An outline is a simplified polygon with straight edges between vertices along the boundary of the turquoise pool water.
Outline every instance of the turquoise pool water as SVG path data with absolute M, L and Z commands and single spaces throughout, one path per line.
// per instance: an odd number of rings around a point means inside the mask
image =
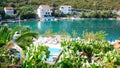
M 72 37 L 72 31 L 76 31 L 79 35 L 77 35 L 81 37 L 82 33 L 82 32 L 87 30 L 89 32 L 93 31 L 94 32 L 100 31 L 104 31 L 109 35 L 105 38 L 108 40 L 112 39 L 113 40 L 120 38 L 120 21 L 116 20 L 61 20 L 59 21 L 51 21 L 41 22 L 37 21 L 25 22 L 21 23 L 22 26 L 29 26 L 33 31 L 37 31 L 41 33 L 43 33 L 48 30 L 50 29 L 53 30 L 54 33 L 56 33 L 64 31 L 68 32 Z M 11 24 L 9 24 L 11 28 L 12 26 L 12 28 L 18 25 L 18 23 L 10 23 Z
M 49 48 L 50 54 L 50 57 L 46 60 L 49 61 L 53 62 L 54 60 L 52 56 L 51 55 L 59 55 L 61 51 L 61 49 L 59 48 Z
M 50 54 L 53 54 L 51 55 L 55 54 L 59 54 L 61 50 L 60 48 L 49 48 Z

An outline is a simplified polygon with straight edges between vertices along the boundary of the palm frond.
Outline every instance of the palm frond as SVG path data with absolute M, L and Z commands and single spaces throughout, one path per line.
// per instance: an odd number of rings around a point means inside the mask
M 24 34 L 23 34 L 16 39 L 16 42 L 19 42 L 26 38 L 31 37 L 35 38 L 39 35 L 38 34 L 33 32 L 29 32 Z
M 20 31 L 22 27 L 18 26 L 16 27 L 11 31 L 9 35 L 8 40 L 11 40 L 12 39 L 14 34 L 16 33 L 14 32 Z

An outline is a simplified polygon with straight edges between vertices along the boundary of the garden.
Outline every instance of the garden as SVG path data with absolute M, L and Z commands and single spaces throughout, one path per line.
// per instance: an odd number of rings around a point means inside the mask
M 66 39 L 62 40 L 61 45 L 62 49 L 60 54 L 57 59 L 55 63 L 51 65 L 51 64 L 46 63 L 46 61 L 50 56 L 50 52 L 48 49 L 49 47 L 42 45 L 36 46 L 31 42 L 33 42 L 33 38 L 37 38 L 39 34 L 36 32 L 31 31 L 28 27 L 20 27 L 18 26 L 12 29 L 10 28 L 6 25 L 2 26 L 0 26 L 0 67 L 3 68 L 119 68 L 120 66 L 120 51 L 118 47 L 118 49 L 114 48 L 114 46 L 108 42 L 105 38 L 107 34 L 106 33 L 102 31 L 94 33 L 92 32 L 83 32 L 82 39 L 78 40 L 70 39 Z M 13 47 L 9 45 L 20 46 L 18 47 L 22 48 L 22 52 L 20 49 L 18 50 L 14 48 L 10 48 Z M 16 31 L 20 35 L 14 38 L 13 38 Z

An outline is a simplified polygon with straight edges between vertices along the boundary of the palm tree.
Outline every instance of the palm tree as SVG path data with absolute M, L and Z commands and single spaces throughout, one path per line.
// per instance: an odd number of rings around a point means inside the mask
M 6 44 L 12 40 L 15 41 L 18 45 L 24 49 L 26 48 L 24 47 L 31 45 L 29 44 L 33 44 L 32 43 L 33 38 L 35 38 L 39 35 L 35 32 L 31 32 L 29 28 L 27 27 L 21 28 L 23 27 L 18 26 L 13 29 L 11 29 L 6 25 L 4 25 L 0 27 L 0 47 L 3 47 L 4 45 L 8 45 Z M 20 32 L 19 36 L 17 37 L 15 38 L 17 39 L 13 39 L 14 35 L 16 32 Z

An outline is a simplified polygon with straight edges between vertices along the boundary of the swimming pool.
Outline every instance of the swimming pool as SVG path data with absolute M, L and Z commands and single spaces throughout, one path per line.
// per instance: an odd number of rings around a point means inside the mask
M 59 48 L 49 48 L 50 54 L 50 55 L 53 54 L 51 55 L 55 54 L 56 55 L 60 53 L 61 49 Z
M 47 60 L 47 61 L 52 62 L 54 61 L 53 55 L 54 57 L 54 55 L 57 56 L 60 54 L 61 50 L 60 48 L 51 48 L 50 46 L 49 50 L 50 52 L 50 56 Z

